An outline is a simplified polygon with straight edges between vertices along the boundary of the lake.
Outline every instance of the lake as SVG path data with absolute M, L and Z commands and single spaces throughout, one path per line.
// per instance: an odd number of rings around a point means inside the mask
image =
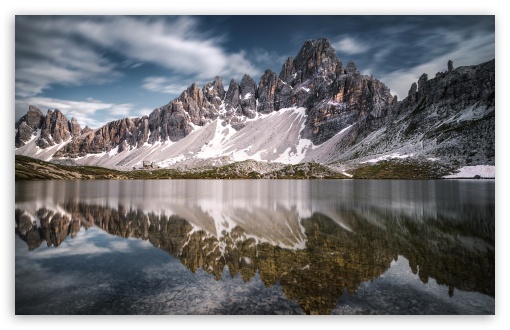
M 17 181 L 15 187 L 15 314 L 495 314 L 495 180 L 442 180 L 432 181 L 358 180 L 154 180 L 148 181 Z

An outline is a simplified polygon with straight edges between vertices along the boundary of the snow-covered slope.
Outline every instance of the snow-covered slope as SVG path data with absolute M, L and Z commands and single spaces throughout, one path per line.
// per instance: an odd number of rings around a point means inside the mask
M 198 128 L 186 137 L 176 142 L 167 141 L 163 143 L 159 142 L 152 144 L 147 143 L 140 147 L 119 152 L 115 149 L 109 152 L 88 155 L 74 159 L 77 165 L 94 165 L 112 168 L 127 169 L 142 167 L 144 161 L 149 161 L 162 168 L 195 165 L 218 165 L 250 159 L 261 161 L 271 161 L 289 164 L 295 164 L 303 160 L 306 154 L 312 147 L 311 141 L 300 137 L 306 119 L 305 108 L 287 108 L 265 115 L 259 115 L 253 119 L 248 121 L 243 129 L 236 131 L 231 125 L 220 119 Z M 39 148 L 33 139 L 16 150 L 16 154 L 40 157 L 41 155 L 46 160 L 51 160 L 54 152 L 64 146 L 66 142 L 46 149 Z

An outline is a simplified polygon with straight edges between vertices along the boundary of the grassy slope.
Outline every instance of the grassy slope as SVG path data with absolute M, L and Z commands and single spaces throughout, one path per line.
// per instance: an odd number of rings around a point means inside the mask
M 124 172 L 117 171 L 99 167 L 87 166 L 68 166 L 55 164 L 47 162 L 24 156 L 16 155 L 15 158 L 15 180 L 35 180 L 58 179 L 128 179 Z
M 51 163 L 23 156 L 15 155 L 15 180 L 37 180 L 60 179 L 68 180 L 77 179 L 183 179 L 254 179 L 263 178 L 286 179 L 338 179 L 347 178 L 342 174 L 324 165 L 315 163 L 291 165 L 287 165 L 280 169 L 267 173 L 261 174 L 255 171 L 251 170 L 248 162 L 243 162 L 235 163 L 216 168 L 212 168 L 199 170 L 192 170 L 184 172 L 173 169 L 140 170 L 130 171 L 118 171 L 105 168 L 88 166 L 68 166 Z
M 423 161 L 409 160 L 405 160 L 391 160 L 383 161 L 373 164 L 366 164 L 362 165 L 357 168 L 350 171 L 354 179 L 422 179 L 438 179 L 453 172 L 451 168 L 447 167 L 437 162 L 429 161 Z
M 105 168 L 88 166 L 68 166 L 51 163 L 23 156 L 15 155 L 15 180 L 38 180 L 61 179 L 67 180 L 78 179 L 88 180 L 101 179 L 264 179 L 344 179 L 348 177 L 325 165 L 316 163 L 310 163 L 291 165 L 285 165 L 278 169 L 261 174 L 254 170 L 248 161 L 235 163 L 215 168 L 189 170 L 185 172 L 172 169 L 138 170 L 130 171 L 119 171 Z M 349 170 L 354 179 L 437 179 L 452 172 L 452 169 L 435 162 L 427 162 L 412 160 L 390 160 L 372 164 L 364 164 L 354 169 Z

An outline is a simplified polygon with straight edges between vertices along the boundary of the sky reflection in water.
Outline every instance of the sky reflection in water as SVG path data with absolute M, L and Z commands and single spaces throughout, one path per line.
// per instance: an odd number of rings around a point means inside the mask
M 223 181 L 58 181 L 16 182 L 16 314 L 302 314 L 494 314 L 494 181 L 300 181 L 242 180 Z

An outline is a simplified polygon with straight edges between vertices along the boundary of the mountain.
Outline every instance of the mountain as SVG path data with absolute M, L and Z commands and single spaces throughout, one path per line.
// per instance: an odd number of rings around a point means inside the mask
M 141 168 L 144 163 L 153 163 L 158 167 L 191 168 L 206 166 L 218 166 L 249 159 L 294 164 L 305 162 L 316 162 L 346 167 L 382 160 L 408 158 L 432 162 L 439 161 L 457 168 L 468 165 L 495 165 L 495 61 L 454 69 L 450 60 L 447 72 L 440 72 L 430 79 L 424 74 L 412 85 L 406 98 L 399 102 L 384 83 L 371 76 L 361 74 L 353 62 L 344 65 L 327 39 L 306 41 L 298 54 L 286 60 L 279 74 L 267 69 L 257 83 L 246 74 L 239 83 L 232 79 L 226 91 L 221 77 L 217 77 L 201 89 L 194 83 L 178 97 L 167 104 L 140 118 L 125 118 L 108 123 L 99 129 L 81 128 L 74 118 L 69 121 L 59 110 L 50 111 L 45 115 L 34 106 L 16 124 L 15 153 L 44 160 L 122 169 Z

